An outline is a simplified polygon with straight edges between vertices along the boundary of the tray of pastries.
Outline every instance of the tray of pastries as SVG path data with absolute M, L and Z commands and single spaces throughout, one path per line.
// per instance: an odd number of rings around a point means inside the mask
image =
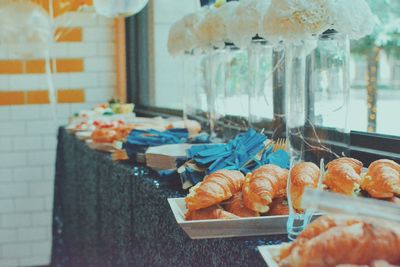
M 247 236 L 285 234 L 287 233 L 286 228 L 287 215 L 248 217 L 241 218 L 225 211 L 222 207 L 216 206 L 203 210 L 191 216 L 190 220 L 187 220 L 188 212 L 184 198 L 170 198 L 168 201 L 170 205 L 177 222 L 180 226 L 188 235 L 192 239 L 223 238 Z M 217 217 L 221 219 L 203 219 L 201 218 Z
M 205 177 L 203 181 L 191 188 L 188 195 L 184 198 L 173 198 L 168 200 L 177 222 L 192 239 L 231 237 L 265 235 L 286 234 L 286 223 L 289 211 L 286 196 L 286 187 L 288 171 L 275 165 L 269 164 L 261 167 L 251 173 L 244 176 L 241 172 L 233 170 L 219 170 Z
M 178 223 L 192 239 L 207 238 L 282 234 L 286 234 L 286 223 L 289 211 L 287 200 L 286 186 L 288 181 L 289 171 L 273 164 L 267 164 L 246 175 L 234 170 L 220 170 L 206 176 L 203 181 L 189 189 L 189 193 L 185 198 L 169 199 L 169 203 Z M 323 185 L 321 189 L 352 197 L 366 197 L 399 203 L 400 187 L 400 166 L 394 161 L 383 159 L 372 162 L 368 168 L 364 168 L 361 162 L 352 158 L 340 158 L 330 162 L 322 172 L 316 164 L 309 162 L 302 162 L 292 168 L 290 177 L 292 206 L 298 212 L 302 212 L 300 206 L 303 193 L 306 188 L 317 188 L 321 177 Z
M 400 227 L 398 224 L 380 220 L 370 219 L 363 219 L 356 217 L 341 215 L 333 216 L 323 216 L 317 219 L 313 222 L 299 235 L 295 241 L 278 245 L 257 247 L 269 267 L 369 267 L 394 267 L 400 265 Z

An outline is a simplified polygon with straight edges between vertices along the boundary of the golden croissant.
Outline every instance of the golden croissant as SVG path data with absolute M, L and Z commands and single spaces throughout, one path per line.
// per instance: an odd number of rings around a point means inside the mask
M 197 220 L 218 219 L 235 219 L 239 218 L 239 217 L 222 209 L 221 207 L 217 206 L 214 206 L 203 209 L 197 210 L 195 210 L 190 211 L 189 209 L 185 215 L 185 220 Z
M 382 260 L 378 260 L 373 262 L 369 265 L 364 265 L 346 264 L 342 264 L 335 266 L 338 267 L 400 267 L 399 265 L 394 265 L 390 264 L 386 261 Z
M 288 205 L 287 200 L 286 198 L 275 198 L 271 204 L 270 203 L 268 214 L 267 212 L 267 216 L 273 216 L 288 215 L 289 213 L 289 209 Z
M 346 195 L 353 195 L 354 191 L 360 187 L 361 178 L 360 174 L 363 166 L 362 162 L 352 158 L 343 157 L 338 159 L 334 160 L 327 164 L 327 171 L 324 178 L 324 184 L 329 187 L 330 191 Z
M 301 162 L 292 168 L 290 172 L 290 182 L 291 180 L 290 189 L 290 193 L 291 201 L 293 206 L 296 210 L 301 211 L 301 199 L 305 188 L 307 187 L 316 188 L 318 185 L 318 180 L 320 175 L 320 171 L 317 165 L 311 162 Z
M 227 211 L 240 217 L 257 217 L 261 215 L 257 212 L 249 209 L 245 206 L 243 201 L 242 192 L 237 192 L 232 198 L 228 200 L 228 202 L 225 207 L 226 211 Z
M 392 198 L 396 195 L 400 195 L 400 165 L 393 161 L 389 160 L 381 159 L 383 160 L 378 160 L 370 164 L 367 174 L 363 177 L 361 185 L 362 189 L 367 191 L 372 197 L 377 198 Z
M 280 252 L 279 258 L 281 260 L 289 256 L 291 252 L 295 247 L 300 246 L 306 242 L 306 241 L 311 239 L 332 228 L 338 226 L 346 226 L 354 224 L 360 222 L 356 220 L 340 219 L 335 219 L 329 216 L 322 216 L 310 224 L 306 229 L 301 232 L 295 241 L 287 245 L 283 246 Z
M 199 183 L 195 186 L 191 188 L 189 193 L 185 199 L 186 205 L 189 210 L 196 210 L 209 207 L 217 204 L 232 197 L 233 195 L 241 190 L 245 178 L 242 173 L 238 171 L 228 170 L 219 170 L 207 176 L 203 181 Z
M 275 165 L 265 165 L 255 170 L 252 174 L 248 174 L 244 183 L 242 193 L 243 191 L 243 200 L 246 207 L 254 211 L 263 213 L 268 212 L 270 205 L 274 198 L 277 198 L 286 196 L 286 186 L 288 174 L 287 170 Z
M 290 250 L 284 249 L 284 254 L 281 253 L 280 258 L 279 265 L 283 267 L 289 267 L 293 266 L 302 267 L 333 267 L 341 264 L 368 265 L 368 266 L 377 260 L 384 260 L 391 264 L 398 264 L 400 261 L 400 237 L 399 233 L 392 229 L 359 221 L 353 219 L 341 221 L 336 221 L 336 219 L 328 219 L 322 218 L 315 221 L 309 226 L 314 229 L 311 234 L 306 234 L 308 238 L 300 237 L 295 241 Z M 319 225 L 322 221 L 323 225 Z

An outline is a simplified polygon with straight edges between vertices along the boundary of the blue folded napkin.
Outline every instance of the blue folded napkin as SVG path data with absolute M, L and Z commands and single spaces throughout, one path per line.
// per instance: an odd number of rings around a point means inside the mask
M 238 135 L 226 144 L 211 144 L 191 147 L 187 152 L 189 160 L 201 169 L 204 169 L 205 171 L 194 170 L 192 165 L 185 166 L 185 170 L 180 173 L 182 181 L 186 184 L 194 184 L 198 183 L 200 178 L 219 170 L 224 169 L 235 170 L 239 170 L 245 174 L 251 172 L 265 164 L 273 164 L 288 169 L 290 164 L 288 152 L 281 150 L 272 152 L 273 147 L 271 146 L 262 153 L 261 158 L 256 156 L 265 148 L 267 142 L 267 138 L 264 134 L 257 133 L 254 129 L 250 129 L 246 132 Z
M 189 134 L 187 129 L 180 129 L 169 129 L 171 130 L 161 132 L 153 129 L 147 130 L 132 130 L 128 136 L 126 142 L 123 143 L 123 147 L 126 151 L 130 159 L 135 160 L 138 153 L 145 153 L 148 147 L 157 146 L 168 144 L 173 144 L 186 143 L 189 138 Z

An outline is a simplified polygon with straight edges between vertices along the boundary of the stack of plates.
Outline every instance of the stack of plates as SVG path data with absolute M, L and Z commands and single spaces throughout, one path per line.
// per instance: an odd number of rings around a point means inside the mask
M 151 147 L 147 150 L 145 155 L 146 161 L 147 166 L 157 171 L 164 170 L 173 170 L 177 169 L 177 160 L 185 160 L 187 157 L 186 150 L 193 146 L 190 144 L 172 144 L 170 145 L 166 145 Z

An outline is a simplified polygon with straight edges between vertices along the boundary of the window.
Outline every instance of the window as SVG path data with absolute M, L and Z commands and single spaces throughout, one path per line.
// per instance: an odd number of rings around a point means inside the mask
M 369 146 L 370 135 L 365 132 L 377 134 L 392 135 L 391 139 L 384 136 L 374 140 L 381 143 L 386 140 L 394 141 L 395 146 L 387 146 L 389 151 L 398 155 L 399 145 L 400 125 L 398 117 L 400 113 L 400 2 L 395 0 L 369 0 L 372 9 L 382 22 L 372 36 L 351 44 L 352 52 L 350 63 L 350 77 L 351 87 L 349 111 L 349 124 L 352 131 L 364 133 L 357 146 Z M 167 49 L 167 41 L 169 29 L 173 23 L 188 13 L 196 11 L 200 6 L 200 0 L 171 1 L 167 0 L 149 1 L 149 7 L 140 15 L 128 20 L 127 31 L 133 33 L 128 35 L 128 47 L 135 55 L 128 55 L 128 76 L 133 76 L 130 80 L 130 89 L 134 96 L 130 98 L 140 107 L 151 108 L 151 110 L 182 110 L 184 80 L 183 82 L 183 63 L 181 58 L 169 55 Z M 228 115 L 237 116 L 238 109 L 227 110 Z M 145 75 L 139 75 L 142 70 L 139 66 L 149 71 Z M 146 35 L 141 35 L 141 28 L 146 28 Z M 148 53 L 142 53 L 144 49 Z M 140 22 L 138 17 L 142 17 Z

